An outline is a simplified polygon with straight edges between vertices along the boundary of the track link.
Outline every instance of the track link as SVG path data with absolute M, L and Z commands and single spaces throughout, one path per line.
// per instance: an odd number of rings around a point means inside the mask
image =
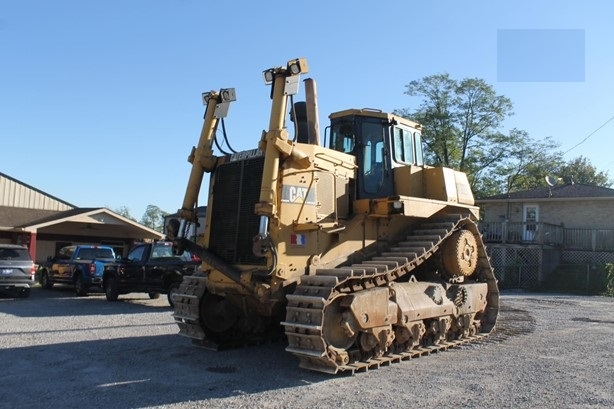
M 480 235 L 474 222 L 459 215 L 450 215 L 443 218 L 426 221 L 404 241 L 398 243 L 382 255 L 352 266 L 328 269 L 317 269 L 314 275 L 304 275 L 294 293 L 287 296 L 288 303 L 286 319 L 283 323 L 288 341 L 287 351 L 298 357 L 301 367 L 327 373 L 366 371 L 443 350 L 484 338 L 494 327 L 499 307 L 499 296 L 495 276 Z M 469 229 L 478 242 L 478 261 L 476 273 L 477 279 L 488 284 L 487 309 L 482 321 L 481 332 L 449 341 L 442 341 L 426 347 L 417 345 L 408 351 L 395 353 L 389 352 L 375 358 L 362 358 L 360 351 L 344 351 L 327 344 L 324 334 L 324 311 L 338 294 L 349 294 L 372 288 L 385 286 L 412 272 L 416 268 L 437 253 L 446 239 L 459 229 Z
M 198 273 L 191 276 L 184 276 L 181 284 L 177 292 L 173 295 L 174 307 L 174 312 L 173 316 L 180 330 L 179 335 L 185 336 L 193 339 L 196 341 L 204 341 L 206 337 L 200 322 L 199 315 L 200 302 L 206 290 L 205 282 L 206 280 L 204 273 Z

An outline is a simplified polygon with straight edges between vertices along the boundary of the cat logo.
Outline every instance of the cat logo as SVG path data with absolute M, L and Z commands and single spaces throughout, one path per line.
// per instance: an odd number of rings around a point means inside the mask
M 230 162 L 239 161 L 250 159 L 263 156 L 263 154 L 261 150 L 257 148 L 255 149 L 249 150 L 233 153 L 230 157 Z
M 281 201 L 284 203 L 294 203 L 299 204 L 314 205 L 316 204 L 315 195 L 315 190 L 304 187 L 299 186 L 283 185 L 282 188 L 282 192 Z

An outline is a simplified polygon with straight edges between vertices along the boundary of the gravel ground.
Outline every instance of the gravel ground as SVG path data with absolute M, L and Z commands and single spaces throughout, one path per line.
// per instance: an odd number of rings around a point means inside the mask
M 153 407 L 176 408 L 387 408 L 410 407 L 459 408 L 614 408 L 614 298 L 503 292 L 498 327 L 487 340 L 355 375 L 333 376 L 299 369 L 295 358 L 285 351 L 283 342 L 230 351 L 214 352 L 193 346 L 189 340 L 179 336 L 165 297 L 151 301 L 144 293 L 120 296 L 120 302 L 110 303 L 101 294 L 77 299 L 69 289 L 44 290 L 35 287 L 29 299 L 0 298 L 0 408 L 136 408 Z

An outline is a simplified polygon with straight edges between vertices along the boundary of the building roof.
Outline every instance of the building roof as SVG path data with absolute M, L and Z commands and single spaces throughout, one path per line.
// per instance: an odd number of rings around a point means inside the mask
M 90 233 L 95 230 L 99 235 L 112 237 L 119 234 L 123 237 L 139 239 L 147 238 L 154 239 L 161 239 L 165 235 L 105 208 L 79 208 L 63 211 L 46 211 L 34 209 L 7 207 L 0 207 L 0 230 L 17 231 L 44 232 L 50 228 L 62 226 L 75 234 L 82 233 L 85 228 Z
M 31 209 L 14 207 L 0 206 L 0 230 L 4 230 L 18 226 L 26 225 L 36 220 L 54 216 L 61 211 L 53 210 Z
M 56 212 L 39 218 L 34 218 L 22 224 L 15 224 L 15 227 L 22 228 L 37 226 L 43 226 L 51 224 L 55 224 L 62 220 L 67 220 L 75 216 L 82 215 L 90 212 L 94 210 L 103 210 L 103 208 L 77 208 L 69 210 Z M 29 208 L 24 210 L 30 210 Z
M 76 207 L 75 205 L 65 201 L 50 194 L 30 185 L 25 183 L 6 174 L 0 171 L 0 176 L 6 179 L 24 187 L 47 197 L 65 205 L 66 206 L 74 208 Z
M 503 194 L 495 195 L 484 198 L 477 199 L 476 202 L 482 202 L 506 200 L 524 200 L 569 199 L 609 198 L 614 198 L 614 189 L 596 186 L 574 183 L 568 183 L 559 185 L 542 187 L 534 189 L 514 192 L 507 194 Z

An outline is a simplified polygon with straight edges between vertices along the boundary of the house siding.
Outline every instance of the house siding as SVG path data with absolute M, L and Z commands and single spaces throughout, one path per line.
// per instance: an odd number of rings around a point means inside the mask
M 483 222 L 502 222 L 507 218 L 509 222 L 523 222 L 523 204 L 537 204 L 539 207 L 539 222 L 557 225 L 563 224 L 565 228 L 611 229 L 614 229 L 614 200 L 576 200 L 570 201 L 543 202 L 527 200 L 526 202 L 497 203 L 484 203 L 480 205 L 483 212 Z
M 614 190 L 595 186 L 572 184 L 548 188 L 541 188 L 485 198 L 475 202 L 480 208 L 482 218 L 480 225 L 490 258 L 501 288 L 534 288 L 551 279 L 555 282 L 563 275 L 554 275 L 571 266 L 580 274 L 579 281 L 586 291 L 600 283 L 605 264 L 614 262 Z M 534 227 L 536 235 L 527 237 L 528 225 L 523 222 L 524 205 L 538 205 L 539 210 L 538 225 Z
M 581 201 L 548 203 L 540 204 L 540 221 L 545 223 L 558 224 L 563 223 L 565 228 L 613 229 L 614 229 L 614 201 L 609 201 L 599 200 L 597 201 L 589 200 Z

